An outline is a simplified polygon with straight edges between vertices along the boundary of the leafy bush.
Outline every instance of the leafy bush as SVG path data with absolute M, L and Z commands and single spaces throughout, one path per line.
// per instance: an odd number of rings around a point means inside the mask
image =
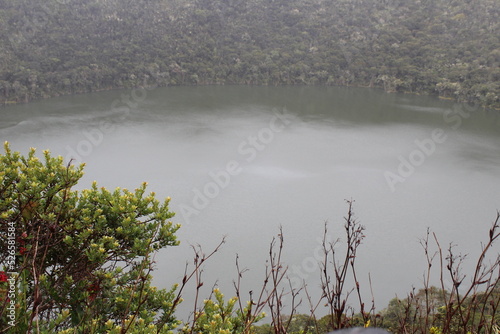
M 224 296 L 219 289 L 213 289 L 213 297 L 215 300 L 211 299 L 205 300 L 203 309 L 195 314 L 192 324 L 186 324 L 180 333 L 187 334 L 195 333 L 202 334 L 230 334 L 249 333 L 253 332 L 252 323 L 258 321 L 264 317 L 264 312 L 249 322 L 247 315 L 251 313 L 252 305 L 249 303 L 243 311 L 239 310 L 235 310 L 235 305 L 238 300 L 237 297 L 230 298 L 226 303 L 224 300 Z
M 151 285 L 154 254 L 160 249 L 178 244 L 175 234 L 179 227 L 168 220 L 174 215 L 168 209 L 169 198 L 162 202 L 157 200 L 154 193 L 146 194 L 146 183 L 134 191 L 123 189 L 109 191 L 93 183 L 90 189 L 79 191 L 72 190 L 83 174 L 83 166 L 64 165 L 62 157 L 54 158 L 45 150 L 43 162 L 35 156 L 35 149 L 31 149 L 27 156 L 21 156 L 19 152 L 12 152 L 6 142 L 5 154 L 0 156 L 0 262 L 6 265 L 3 269 L 0 309 L 0 331 L 12 333 L 26 333 L 36 329 L 38 333 L 167 333 L 179 324 L 173 313 L 180 299 L 175 293 L 176 286 L 169 290 L 159 290 Z

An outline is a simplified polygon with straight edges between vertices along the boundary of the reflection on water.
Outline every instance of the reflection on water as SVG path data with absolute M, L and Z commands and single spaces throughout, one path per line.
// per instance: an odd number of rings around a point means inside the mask
M 246 275 L 248 289 L 261 281 L 269 243 L 282 225 L 285 237 L 285 260 L 290 266 L 290 274 L 307 281 L 314 295 L 319 272 L 303 270 L 304 263 L 313 258 L 326 220 L 330 222 L 332 241 L 342 236 L 342 218 L 347 208 L 343 199 L 354 198 L 357 217 L 366 227 L 366 239 L 359 252 L 360 275 L 368 293 L 367 276 L 370 271 L 377 305 L 381 309 L 396 293 L 401 296 L 413 286 L 420 287 L 425 263 L 419 240 L 429 227 L 440 236 L 443 246 L 454 240 L 462 252 L 476 255 L 500 204 L 500 114 L 426 97 L 383 93 L 376 90 L 324 87 L 173 87 L 153 90 L 132 109 L 112 103 L 126 93 L 118 91 L 59 98 L 0 109 L 0 140 L 12 142 L 12 148 L 26 153 L 31 146 L 86 162 L 86 174 L 78 187 L 88 187 L 93 179 L 107 187 L 136 187 L 146 180 L 160 197 L 171 196 L 176 222 L 184 224 L 179 233 L 182 246 L 166 250 L 158 257 L 156 283 L 163 287 L 181 280 L 185 262 L 190 256 L 190 244 L 202 244 L 207 251 L 226 234 L 228 242 L 205 271 L 207 290 L 216 279 L 227 295 L 233 294 L 231 281 L 235 278 L 234 257 L 237 252 L 243 266 L 251 269 Z M 402 157 L 409 159 L 420 147 L 414 143 L 428 140 L 435 129 L 441 129 L 446 137 L 392 192 L 383 173 L 390 171 L 396 173 Z M 289 122 L 277 123 L 277 113 L 290 116 Z

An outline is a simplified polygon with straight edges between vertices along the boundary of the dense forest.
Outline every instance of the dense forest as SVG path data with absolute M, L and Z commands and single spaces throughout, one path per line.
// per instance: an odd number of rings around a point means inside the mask
M 13 103 L 54 96 L 118 88 L 150 86 L 217 84 L 294 85 L 338 85 L 380 87 L 386 91 L 436 95 L 461 101 L 472 102 L 493 108 L 500 108 L 500 7 L 497 0 L 415 0 L 190 0 L 0 0 L 0 103 Z

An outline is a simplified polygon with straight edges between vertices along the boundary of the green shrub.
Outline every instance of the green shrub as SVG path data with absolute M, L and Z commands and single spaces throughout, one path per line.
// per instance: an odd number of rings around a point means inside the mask
M 0 261 L 4 266 L 0 281 L 0 332 L 19 333 L 168 333 L 180 323 L 173 314 L 181 298 L 175 294 L 176 285 L 169 290 L 161 290 L 151 286 L 154 254 L 160 249 L 178 244 L 175 234 L 179 227 L 168 220 L 174 216 L 168 209 L 169 197 L 163 203 L 157 200 L 154 193 L 146 194 L 146 183 L 134 191 L 119 188 L 113 191 L 100 187 L 94 182 L 89 189 L 78 191 L 72 189 L 83 175 L 83 166 L 64 165 L 62 157 L 54 158 L 45 150 L 43 162 L 35 156 L 35 149 L 31 149 L 27 156 L 12 151 L 5 142 L 5 154 L 0 155 Z

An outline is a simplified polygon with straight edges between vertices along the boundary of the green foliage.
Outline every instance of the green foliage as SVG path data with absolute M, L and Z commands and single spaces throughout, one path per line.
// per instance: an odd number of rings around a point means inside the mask
M 125 189 L 117 189 L 112 192 L 93 183 L 90 189 L 79 191 L 72 190 L 83 174 L 83 166 L 64 165 L 61 157 L 54 158 L 45 150 L 43 161 L 36 157 L 34 148 L 25 156 L 11 150 L 6 142 L 5 152 L 0 159 L 0 262 L 4 264 L 10 263 L 8 257 L 11 243 L 15 249 L 15 263 L 2 269 L 15 279 L 15 327 L 9 321 L 7 308 L 10 304 L 6 286 L 2 286 L 0 310 L 0 332 L 10 327 L 9 333 L 28 333 L 36 328 L 39 333 L 123 333 L 122 329 L 129 333 L 168 333 L 179 324 L 172 313 L 179 301 L 175 294 L 176 286 L 169 290 L 159 290 L 151 285 L 154 254 L 160 249 L 178 244 L 175 233 L 179 227 L 168 221 L 173 215 L 168 208 L 169 199 L 163 202 L 157 200 L 154 193 L 146 194 L 146 183 L 133 192 Z M 8 226 L 15 226 L 15 231 L 12 236 Z
M 58 95 L 124 87 L 206 84 L 267 84 L 350 85 L 379 87 L 391 92 L 438 94 L 444 97 L 500 108 L 500 56 L 499 49 L 500 23 L 496 16 L 497 0 L 416 2 L 397 0 L 380 3 L 366 0 L 321 1 L 309 0 L 269 1 L 213 0 L 207 1 L 191 0 L 159 1 L 139 0 L 132 2 L 92 0 L 69 1 L 14 1 L 0 0 L 0 102 L 17 102 Z
M 190 333 L 205 334 L 231 334 L 254 333 L 253 323 L 258 321 L 265 317 L 265 313 L 251 319 L 247 316 L 251 314 L 252 306 L 250 302 L 243 310 L 235 310 L 235 304 L 239 301 L 237 297 L 230 298 L 226 303 L 224 300 L 224 295 L 217 289 L 213 289 L 213 297 L 215 300 L 211 299 L 205 300 L 203 309 L 194 315 L 194 319 L 192 324 L 186 324 L 180 332 L 186 334 Z
M 405 299 L 394 298 L 390 301 L 388 306 L 382 311 L 383 321 L 383 327 L 393 332 L 398 332 L 401 328 L 405 328 L 410 332 L 424 332 L 427 330 L 431 333 L 439 334 L 443 333 L 448 315 L 451 317 L 451 323 L 445 331 L 447 333 L 458 333 L 464 330 L 475 332 L 494 333 L 495 324 L 500 323 L 500 315 L 496 311 L 500 302 L 500 292 L 498 288 L 488 291 L 488 293 L 478 293 L 464 300 L 463 305 L 458 306 L 456 302 L 447 305 L 447 300 L 450 295 L 450 291 L 444 291 L 436 287 L 430 287 L 426 293 L 425 289 L 421 289 L 416 293 L 412 293 Z M 466 326 L 463 323 L 462 317 L 457 310 L 459 306 L 463 312 L 469 309 L 472 310 L 473 316 L 468 319 Z
M 328 317 L 324 317 L 324 319 L 320 319 L 317 323 L 310 316 L 302 314 L 294 315 L 289 323 L 290 324 L 287 330 L 287 333 L 292 334 L 311 334 L 319 332 L 320 333 L 325 333 L 329 330 L 327 324 L 329 320 Z

